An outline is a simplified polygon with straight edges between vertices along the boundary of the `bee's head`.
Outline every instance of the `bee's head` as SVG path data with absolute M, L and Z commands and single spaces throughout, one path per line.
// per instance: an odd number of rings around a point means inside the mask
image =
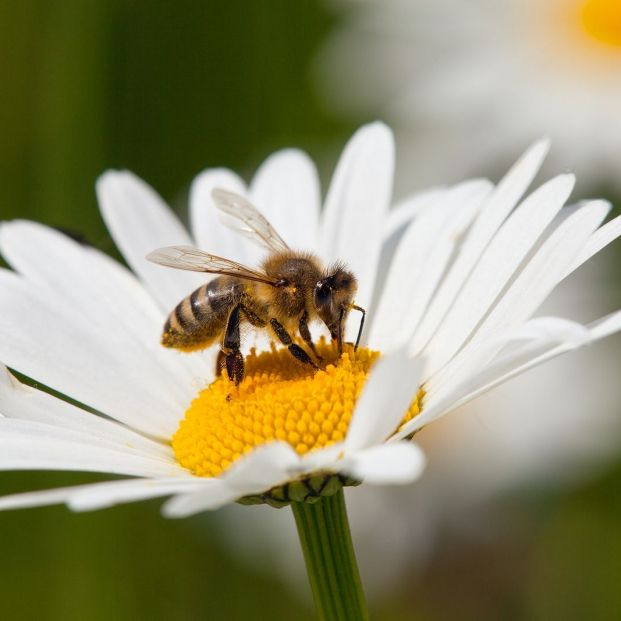
M 328 271 L 327 275 L 316 283 L 313 294 L 313 305 L 320 318 L 326 325 L 333 339 L 342 347 L 343 331 L 344 322 L 351 307 L 357 288 L 357 281 L 353 273 L 338 265 Z

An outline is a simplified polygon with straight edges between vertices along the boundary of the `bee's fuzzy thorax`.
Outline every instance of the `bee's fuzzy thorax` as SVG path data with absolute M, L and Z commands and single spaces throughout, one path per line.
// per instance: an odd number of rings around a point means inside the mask
M 293 318 L 299 317 L 305 310 L 311 317 L 315 315 L 312 304 L 312 293 L 316 284 L 322 276 L 323 267 L 320 261 L 313 254 L 305 252 L 288 251 L 269 255 L 265 260 L 262 267 L 267 275 L 279 283 L 276 287 L 266 286 L 259 283 L 256 287 L 257 294 L 263 299 L 268 300 L 276 318 L 283 322 L 287 323 Z

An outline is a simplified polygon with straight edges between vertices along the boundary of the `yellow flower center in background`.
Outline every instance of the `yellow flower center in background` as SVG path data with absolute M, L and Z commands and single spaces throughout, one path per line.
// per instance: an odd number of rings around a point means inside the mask
M 220 474 L 240 457 L 260 445 L 276 440 L 287 441 L 300 455 L 344 440 L 354 408 L 370 369 L 379 356 L 378 352 L 362 349 L 355 352 L 350 345 L 339 360 L 333 347 L 321 341 L 317 348 L 324 360 L 324 370 L 318 371 L 296 362 L 285 348 L 257 354 L 253 352 L 246 358 L 246 377 L 237 388 L 226 376 L 218 378 L 197 396 L 187 411 L 172 441 L 176 458 L 180 464 L 198 476 L 212 477 Z M 420 412 L 420 394 L 405 415 L 403 423 Z
M 602 43 L 619 48 L 621 48 L 621 0 L 587 0 L 581 5 L 580 12 L 580 19 L 582 27 L 589 37 L 600 43 Z

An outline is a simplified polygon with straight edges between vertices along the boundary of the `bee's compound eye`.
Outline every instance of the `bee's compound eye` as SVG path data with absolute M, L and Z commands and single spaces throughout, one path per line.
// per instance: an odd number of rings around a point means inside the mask
M 314 302 L 317 307 L 325 305 L 330 299 L 332 291 L 330 286 L 324 281 L 320 281 L 316 285 L 314 293 Z

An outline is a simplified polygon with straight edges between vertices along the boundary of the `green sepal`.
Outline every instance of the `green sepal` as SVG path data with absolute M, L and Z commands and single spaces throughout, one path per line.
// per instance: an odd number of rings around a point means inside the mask
M 320 495 L 323 487 L 325 483 L 327 475 L 323 475 L 316 475 L 309 477 L 306 481 L 308 486 L 316 495 Z
M 287 506 L 292 503 L 289 502 L 291 501 L 285 500 L 277 500 L 271 497 L 266 495 L 265 498 L 265 503 L 274 508 L 275 508 L 279 509 Z
M 298 502 L 303 502 L 306 498 L 309 492 L 308 488 L 303 481 L 297 480 L 298 481 L 293 481 L 288 484 L 289 490 L 289 497 L 291 501 Z
M 324 485 L 321 491 L 321 496 L 331 496 L 338 492 L 344 486 L 340 479 L 336 476 L 331 476 L 328 480 Z
M 241 505 L 255 505 L 264 504 L 265 502 L 264 498 L 260 495 L 253 496 L 247 496 L 239 498 L 236 502 Z

